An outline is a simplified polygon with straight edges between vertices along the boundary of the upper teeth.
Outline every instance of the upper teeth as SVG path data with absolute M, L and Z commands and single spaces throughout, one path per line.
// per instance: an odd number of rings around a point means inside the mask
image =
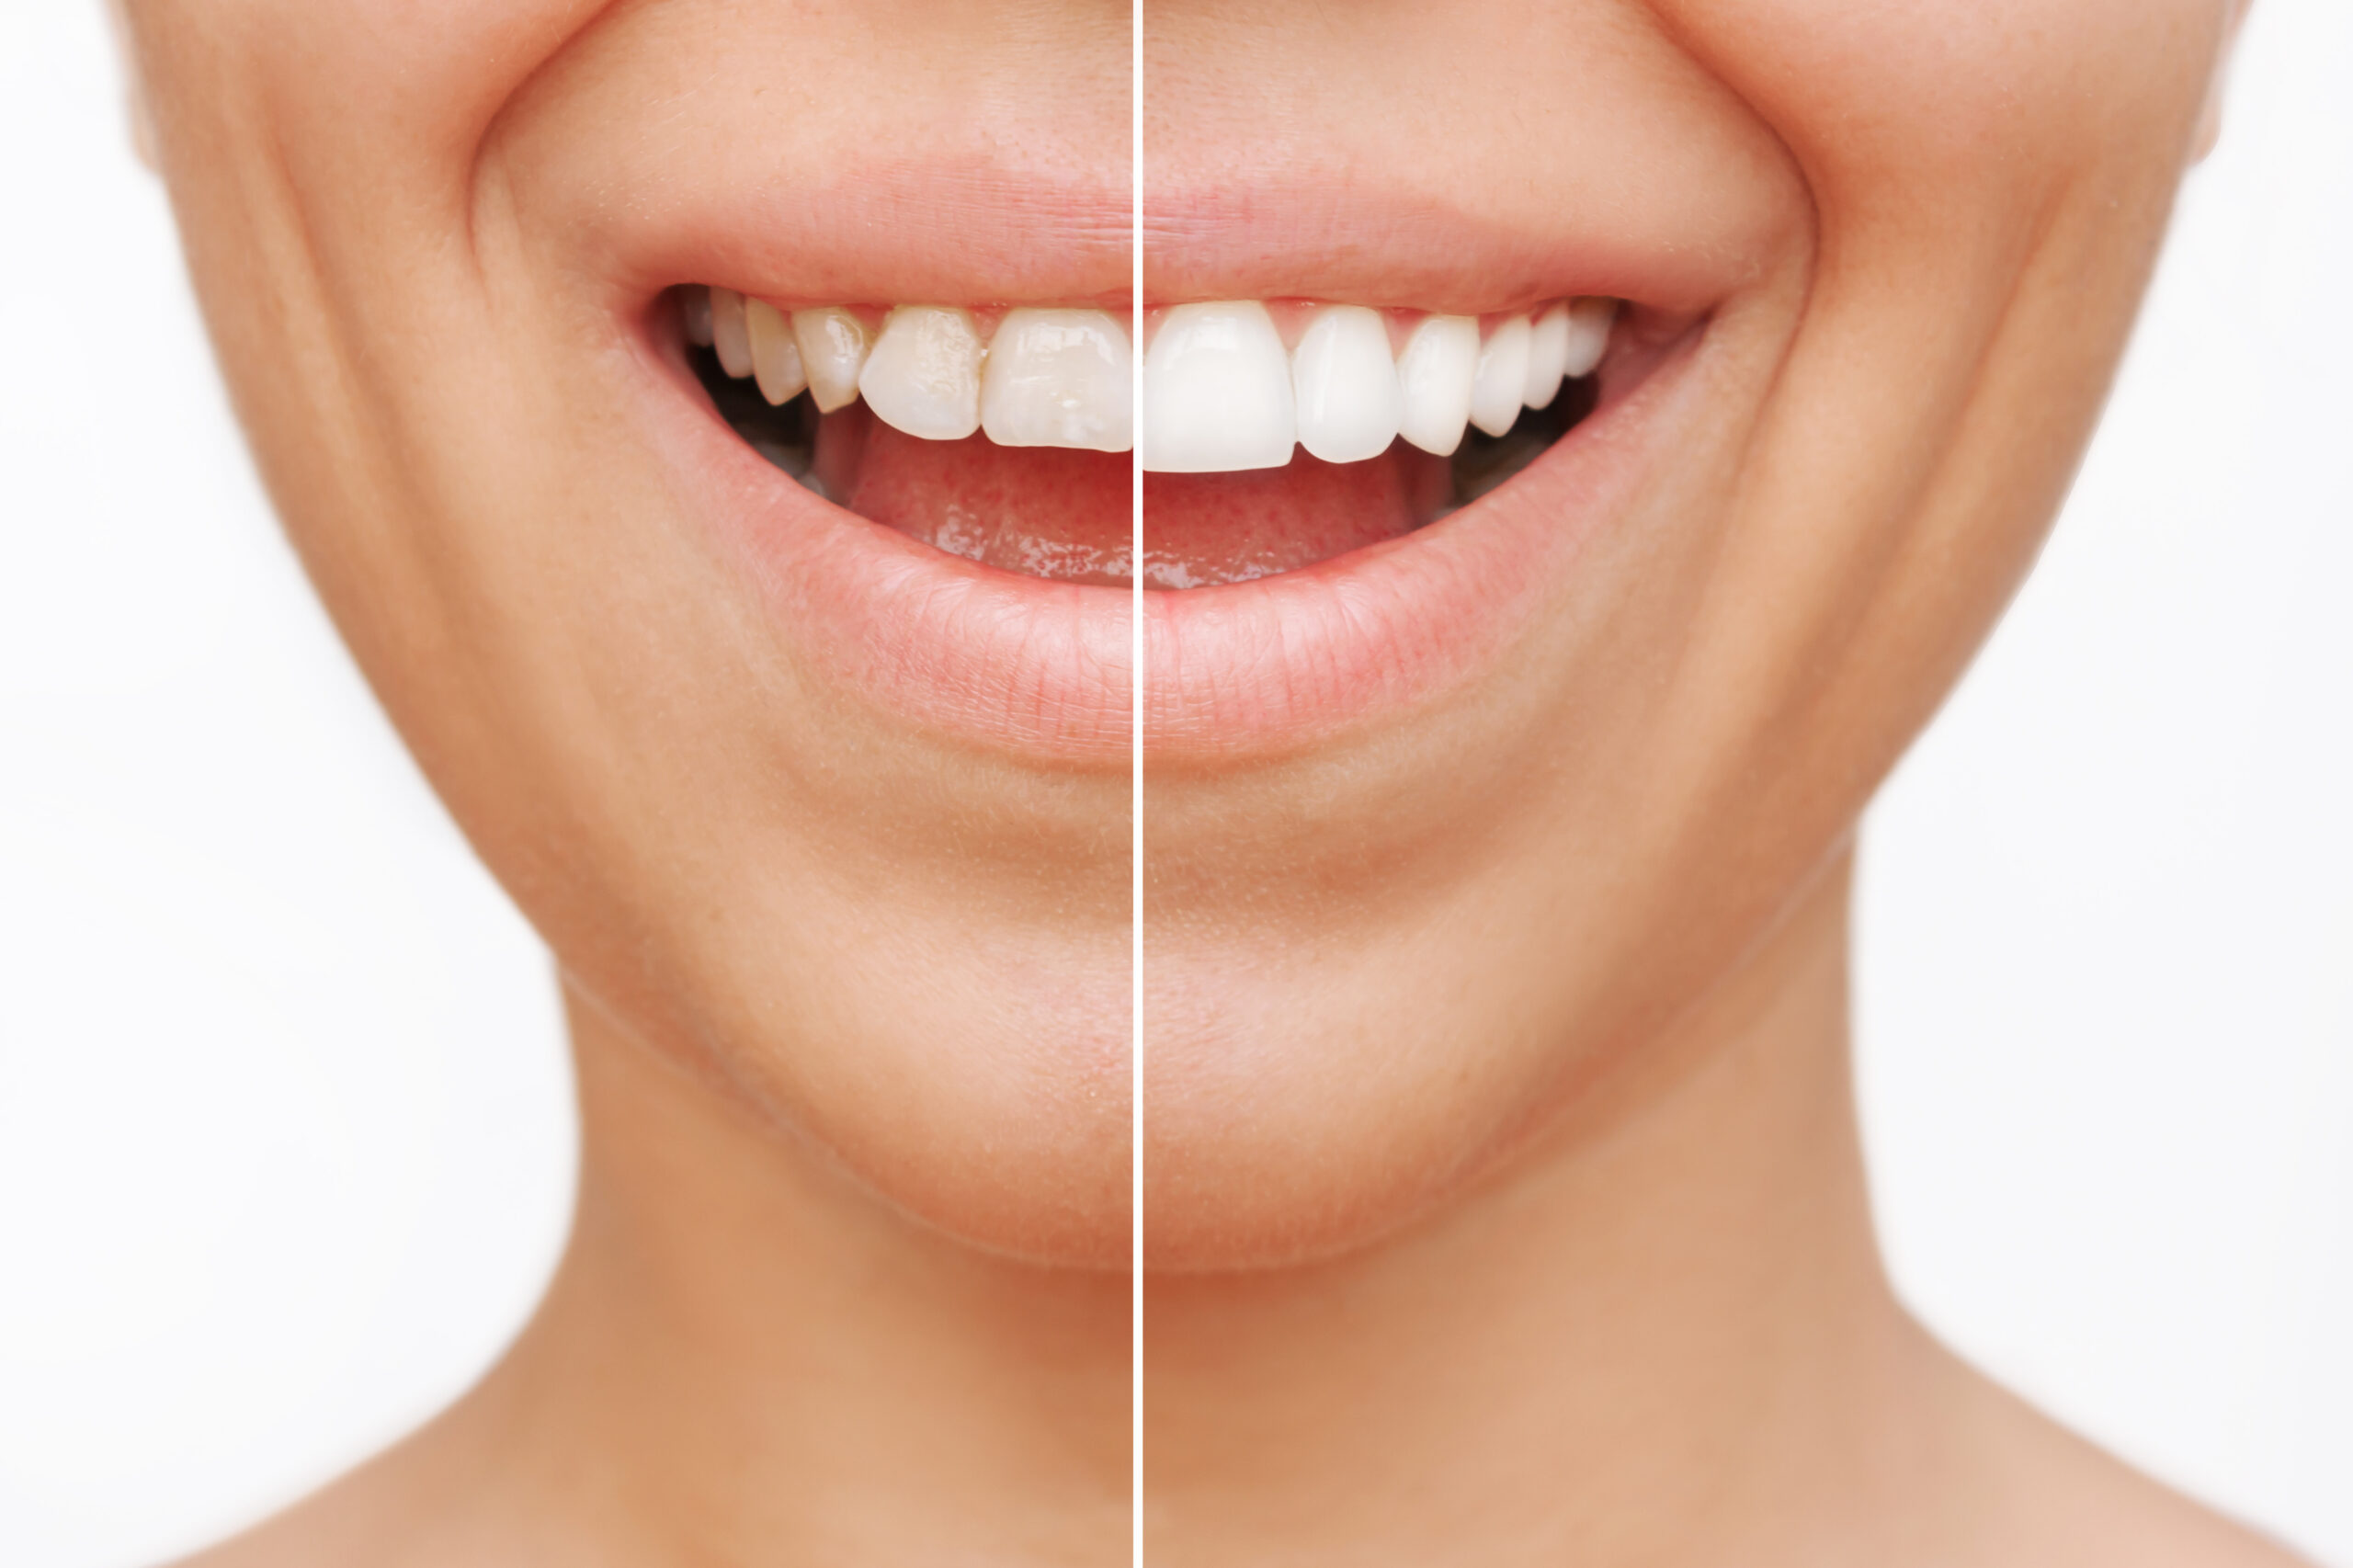
M 1150 472 L 1191 472 L 1279 467 L 1290 462 L 1294 444 L 1325 461 L 1348 462 L 1376 456 L 1398 437 L 1438 456 L 1453 454 L 1470 424 L 1495 437 L 1509 431 L 1523 407 L 1545 408 L 1564 381 L 1592 373 L 1607 346 L 1617 303 L 1597 298 L 1565 301 L 1496 322 L 1483 337 L 1476 317 L 1428 316 L 1411 328 L 1393 355 L 1390 318 L 1365 306 L 1332 305 L 1316 308 L 1288 354 L 1267 307 L 1253 301 L 1173 306 L 1160 320 L 1144 359 L 1142 467 Z
M 958 440 L 983 429 L 999 445 L 1069 447 L 1116 452 L 1132 448 L 1131 346 L 1129 334 L 1108 312 L 1093 309 L 1017 309 L 1007 312 L 990 336 L 972 312 L 946 306 L 902 305 L 890 310 L 877 333 L 862 314 L 844 307 L 787 311 L 715 286 L 687 294 L 685 318 L 689 339 L 711 347 L 729 376 L 755 379 L 767 402 L 781 405 L 806 389 L 821 411 L 833 412 L 862 398 L 877 418 L 912 436 L 935 440 Z
M 1455 452 L 1469 425 L 1497 437 L 1510 430 L 1521 409 L 1548 407 L 1563 381 L 1591 374 L 1608 345 L 1617 301 L 1586 297 L 1503 318 L 1483 334 L 1477 317 L 1432 315 L 1394 335 L 1390 315 L 1363 306 L 1316 307 L 1290 349 L 1264 303 L 1232 301 L 1177 305 L 1163 313 L 1144 358 L 1142 467 L 1153 472 L 1197 472 L 1282 467 L 1297 445 L 1325 462 L 1353 462 L 1378 455 L 1398 437 L 1440 457 Z M 952 441 L 983 430 L 997 445 L 1068 447 L 1118 452 L 1134 446 L 1129 332 L 1104 310 L 1022 308 L 1006 312 L 990 335 L 969 310 L 903 304 L 886 313 L 878 334 L 866 316 L 842 306 L 790 311 L 717 287 L 688 292 L 685 319 L 690 339 L 711 347 L 729 376 L 755 378 L 767 402 L 781 404 L 806 389 L 823 412 L 863 399 L 877 418 L 915 437 Z

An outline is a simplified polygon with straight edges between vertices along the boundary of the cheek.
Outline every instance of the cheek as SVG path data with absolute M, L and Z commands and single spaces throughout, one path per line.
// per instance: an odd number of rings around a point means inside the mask
M 1996 186 L 2026 196 L 2156 133 L 2186 136 L 2223 37 L 2230 0 L 1661 0 L 1655 9 L 1682 43 L 1753 106 L 1789 144 L 1823 201 L 1949 202 L 1957 186 L 1972 192 Z

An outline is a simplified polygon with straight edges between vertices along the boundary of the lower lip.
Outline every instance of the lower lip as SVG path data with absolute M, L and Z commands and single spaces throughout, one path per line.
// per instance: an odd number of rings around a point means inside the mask
M 1387 723 L 1459 691 L 1503 662 L 1573 577 L 1576 561 L 1602 528 L 1630 510 L 1631 498 L 1671 438 L 1670 403 L 1688 375 L 1706 329 L 1697 324 L 1676 339 L 1605 369 L 1601 405 L 1506 483 L 1474 503 L 1415 532 L 1292 572 L 1225 585 L 1144 595 L 1144 745 L 1153 767 L 1217 766 L 1277 756 L 1348 731 Z
M 1443 697 L 1496 664 L 1542 610 L 1593 533 L 1620 509 L 1663 440 L 1662 406 L 1691 362 L 1695 332 L 1501 489 L 1430 527 L 1299 570 L 1222 586 L 1143 594 L 1144 743 L 1154 765 L 1231 762 L 1279 755 L 1348 730 L 1381 723 Z M 751 575 L 796 664 L 920 732 L 1039 765 L 1103 772 L 1126 767 L 1131 755 L 1134 596 L 1129 589 L 1029 577 L 961 560 L 823 501 L 760 458 L 705 403 L 689 368 L 649 332 L 642 343 L 654 382 L 646 413 L 676 460 L 676 485 Z

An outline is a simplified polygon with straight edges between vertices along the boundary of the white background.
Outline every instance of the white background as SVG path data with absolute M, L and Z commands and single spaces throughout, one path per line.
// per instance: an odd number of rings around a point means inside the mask
M 15 1568 L 131 1568 L 240 1525 L 361 1457 L 461 1389 L 515 1330 L 553 1260 L 567 1204 L 574 1141 L 548 960 L 423 789 L 308 596 L 237 445 L 186 289 L 161 191 L 130 159 L 97 0 L 15 0 L 0 15 L 0 1561 Z M 2057 540 L 1978 668 L 1892 786 L 1866 833 L 1859 994 L 1866 1120 L 1892 1259 L 1905 1292 L 1952 1340 L 2052 1411 L 2167 1478 L 2353 1568 L 2353 8 L 2337 0 L 2261 0 L 2248 27 L 2222 150 L 2193 180 L 2145 324 Z

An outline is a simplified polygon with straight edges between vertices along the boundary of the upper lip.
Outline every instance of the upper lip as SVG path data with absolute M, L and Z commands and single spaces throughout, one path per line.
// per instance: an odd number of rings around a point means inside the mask
M 686 283 L 716 283 L 755 297 L 782 301 L 987 305 L 1088 303 L 1121 312 L 1130 302 L 1132 281 L 1132 204 L 1126 186 L 1033 173 L 987 159 L 939 161 L 892 158 L 856 163 L 824 186 L 733 189 L 712 181 L 669 187 L 612 218 L 604 232 L 611 260 L 608 273 L 624 308 L 642 308 L 666 287 Z

